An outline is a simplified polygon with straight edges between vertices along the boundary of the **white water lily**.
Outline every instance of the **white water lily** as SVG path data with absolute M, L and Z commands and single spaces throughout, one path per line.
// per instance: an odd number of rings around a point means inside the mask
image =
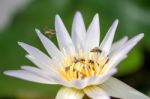
M 55 27 L 57 39 L 58 41 L 59 49 L 47 38 L 36 28 L 36 32 L 49 55 L 49 56 L 45 54 L 36 48 L 27 44 L 20 42 L 19 43 L 20 46 L 25 49 L 29 53 L 25 56 L 38 67 L 28 66 L 21 66 L 21 70 L 9 70 L 4 72 L 5 74 L 26 80 L 46 84 L 59 84 L 63 86 L 58 92 L 55 99 L 82 99 L 85 94 L 90 98 L 95 99 L 110 99 L 110 96 L 119 98 L 128 99 L 148 99 L 150 98 L 130 87 L 124 83 L 111 76 L 117 72 L 116 65 L 121 61 L 127 57 L 127 53 L 143 38 L 144 34 L 142 33 L 136 36 L 129 40 L 125 37 L 113 44 L 112 44 L 115 32 L 118 24 L 118 20 L 115 21 L 110 28 L 100 44 L 100 33 L 99 16 L 97 13 L 94 17 L 90 25 L 86 31 L 86 29 L 80 12 L 77 12 L 74 18 L 72 28 L 72 33 L 70 37 L 68 32 L 65 27 L 60 17 L 56 14 L 55 21 Z

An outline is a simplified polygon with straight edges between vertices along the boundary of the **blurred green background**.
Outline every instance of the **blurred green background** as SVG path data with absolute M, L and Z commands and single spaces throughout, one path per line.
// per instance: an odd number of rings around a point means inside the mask
M 119 72 L 115 76 L 133 87 L 150 96 L 150 61 L 149 63 L 150 55 L 150 1 L 148 0 L 31 0 L 33 1 L 27 0 L 30 2 L 23 6 L 18 7 L 10 17 L 9 21 L 5 27 L 3 25 L 3 29 L 0 30 L 0 99 L 53 99 L 55 96 L 60 86 L 54 85 L 50 85 L 38 84 L 6 76 L 3 73 L 4 70 L 17 69 L 22 65 L 29 64 L 33 64 L 25 58 L 26 52 L 21 48 L 17 44 L 18 41 L 22 41 L 35 46 L 44 51 L 45 50 L 39 40 L 35 33 L 34 29 L 37 28 L 44 32 L 45 27 L 49 27 L 53 29 L 54 27 L 54 19 L 56 14 L 59 14 L 67 27 L 68 31 L 71 31 L 71 28 L 73 17 L 76 11 L 81 11 L 82 15 L 83 15 L 86 26 L 87 27 L 93 18 L 94 14 L 99 13 L 100 17 L 101 31 L 101 38 L 103 38 L 108 29 L 112 23 L 116 18 L 119 19 L 119 25 L 115 37 L 115 41 L 122 37 L 126 35 L 132 37 L 139 33 L 144 32 L 145 36 L 143 40 L 129 53 L 128 58 L 118 65 Z M 4 5 L 3 9 L 7 9 L 10 0 L 5 0 L 8 2 Z M 50 39 L 56 44 L 56 40 L 55 36 Z M 4 0 L 0 0 L 1 6 Z M 13 2 L 18 0 L 12 0 Z M 5 10 L 2 11 L 5 12 Z M 9 12 L 12 13 L 12 11 Z

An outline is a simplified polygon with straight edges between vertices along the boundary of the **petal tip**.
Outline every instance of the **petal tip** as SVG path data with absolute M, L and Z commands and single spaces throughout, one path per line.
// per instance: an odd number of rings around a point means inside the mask
M 18 44 L 18 45 L 22 46 L 23 44 L 23 42 L 19 42 L 21 41 L 17 42 Z
M 35 29 L 35 31 L 38 37 L 40 38 L 42 35 L 41 31 L 39 29 Z
M 36 33 L 39 33 L 41 31 L 39 29 L 35 28 Z
M 82 15 L 79 11 L 77 11 L 74 17 L 74 22 L 76 23 L 78 21 L 82 21 L 83 20 Z
M 114 22 L 114 24 L 118 25 L 119 21 L 117 18 Z
M 57 14 L 55 17 L 55 27 L 57 33 L 57 29 L 56 28 L 59 28 L 63 26 L 64 25 L 62 21 L 60 16 Z
M 2 73 L 5 75 L 11 75 L 11 71 L 9 70 L 7 70 Z
M 56 21 L 60 20 L 60 16 L 57 14 L 56 13 L 55 20 Z
M 132 40 L 136 42 L 137 42 L 141 40 L 144 36 L 144 33 L 142 33 L 138 34 L 137 36 L 134 37 L 136 38 Z
M 7 75 L 7 71 L 4 71 L 3 74 L 6 75 Z
M 138 36 L 140 41 L 144 36 L 144 33 L 140 33 Z
M 143 38 L 144 37 L 144 33 L 140 33 L 139 36 L 141 36 Z
M 128 40 L 128 36 L 124 36 L 122 40 L 122 41 L 126 41 L 125 42 Z
M 95 17 L 98 17 L 99 19 L 99 14 L 97 13 L 96 12 Z
M 99 22 L 99 15 L 100 14 L 96 13 L 93 18 L 94 21 Z
M 77 11 L 75 15 L 76 16 L 81 16 L 81 12 L 79 11 Z

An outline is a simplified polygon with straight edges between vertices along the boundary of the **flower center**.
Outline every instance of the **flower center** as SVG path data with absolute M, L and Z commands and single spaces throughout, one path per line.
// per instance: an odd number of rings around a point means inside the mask
M 70 81 L 76 79 L 78 80 L 86 78 L 86 77 L 97 76 L 103 73 L 105 71 L 103 70 L 105 65 L 108 61 L 108 57 L 102 53 L 100 52 L 96 52 L 92 51 L 88 53 L 85 53 L 81 52 L 77 54 L 72 56 L 68 56 L 65 60 L 64 62 L 64 66 L 62 70 L 60 70 L 60 74 L 65 80 Z

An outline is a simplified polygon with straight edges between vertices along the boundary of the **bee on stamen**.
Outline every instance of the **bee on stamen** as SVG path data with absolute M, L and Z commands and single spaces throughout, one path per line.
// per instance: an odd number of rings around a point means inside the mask
M 97 62 L 96 63 L 99 67 L 99 63 Z
M 80 62 L 84 62 L 86 60 L 82 58 L 79 59 Z
M 66 66 L 68 67 L 65 67 L 65 71 L 68 71 L 70 68 L 70 66 Z
M 90 52 L 97 53 L 101 53 L 103 51 L 97 47 L 93 48 Z
M 89 60 L 89 63 L 94 64 L 94 61 L 93 60 Z
M 75 72 L 76 70 L 74 67 L 72 71 Z
M 105 64 L 108 63 L 109 59 L 108 58 Z
M 79 76 L 80 72 L 78 70 L 77 73 L 76 77 L 79 78 Z
M 75 64 L 80 61 L 75 57 L 74 56 L 74 60 L 73 60 Z

